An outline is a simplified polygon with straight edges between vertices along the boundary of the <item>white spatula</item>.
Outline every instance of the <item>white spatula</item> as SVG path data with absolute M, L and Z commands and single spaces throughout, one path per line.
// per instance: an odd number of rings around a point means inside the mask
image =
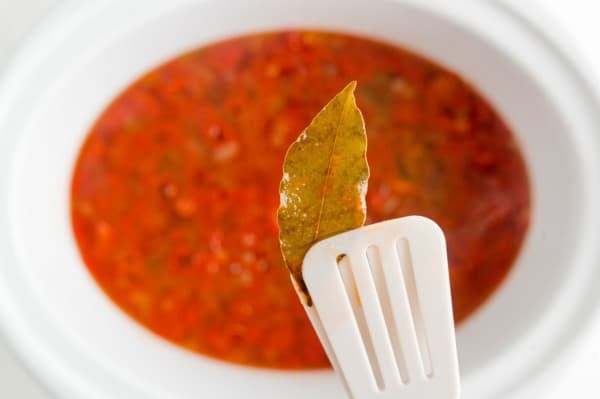
M 454 399 L 459 397 L 459 378 L 445 241 L 441 229 L 431 220 L 416 215 L 367 226 L 331 237 L 316 244 L 306 254 L 303 265 L 303 277 L 312 300 L 312 306 L 304 306 L 335 370 L 341 379 L 351 399 Z

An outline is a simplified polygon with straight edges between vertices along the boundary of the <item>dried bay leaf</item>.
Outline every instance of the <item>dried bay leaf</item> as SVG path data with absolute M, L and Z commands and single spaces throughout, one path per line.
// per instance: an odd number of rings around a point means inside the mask
M 301 271 L 303 259 L 309 248 L 316 242 L 334 235 L 362 226 L 366 216 L 366 195 L 369 169 L 366 157 L 367 140 L 363 118 L 356 104 L 354 93 L 356 82 L 351 82 L 323 108 L 289 148 L 284 161 L 283 176 L 280 186 L 280 206 L 278 212 L 281 250 L 286 264 L 300 288 L 306 293 Z

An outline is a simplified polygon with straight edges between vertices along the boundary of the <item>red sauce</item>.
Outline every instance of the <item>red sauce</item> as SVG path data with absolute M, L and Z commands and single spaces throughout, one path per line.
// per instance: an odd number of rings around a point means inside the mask
M 453 73 L 411 53 L 382 43 L 345 35 L 311 32 L 281 32 L 240 37 L 204 47 L 179 57 L 146 74 L 117 97 L 102 114 L 87 137 L 75 167 L 72 184 L 72 223 L 81 254 L 92 275 L 115 303 L 144 326 L 171 341 L 192 350 L 232 362 L 275 368 L 318 368 L 329 364 L 292 288 L 280 255 L 276 212 L 283 157 L 288 146 L 328 100 L 351 80 L 358 80 L 357 99 L 365 117 L 369 140 L 368 157 L 372 174 L 368 195 L 368 223 L 415 213 L 436 219 L 447 235 L 455 317 L 459 323 L 488 298 L 508 272 L 521 246 L 529 221 L 530 193 L 524 162 L 510 130 L 477 92 Z

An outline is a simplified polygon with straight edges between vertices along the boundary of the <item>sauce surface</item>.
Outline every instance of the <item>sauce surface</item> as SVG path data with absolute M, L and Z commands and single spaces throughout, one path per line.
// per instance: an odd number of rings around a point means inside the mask
M 245 36 L 209 45 L 181 56 L 148 73 L 120 94 L 97 120 L 82 147 L 72 179 L 71 211 L 74 234 L 86 266 L 110 298 L 134 319 L 161 336 L 188 349 L 228 361 L 256 366 L 289 369 L 326 367 L 329 363 L 295 294 L 280 254 L 276 216 L 279 183 L 286 149 L 323 106 L 351 80 L 358 80 L 357 100 L 366 121 L 370 173 L 367 223 L 413 214 L 429 216 L 443 227 L 447 239 L 455 319 L 459 323 L 485 301 L 504 278 L 518 253 L 529 224 L 530 193 L 525 164 L 510 130 L 481 96 L 455 74 L 412 53 L 385 44 L 352 36 L 320 32 L 290 31 Z

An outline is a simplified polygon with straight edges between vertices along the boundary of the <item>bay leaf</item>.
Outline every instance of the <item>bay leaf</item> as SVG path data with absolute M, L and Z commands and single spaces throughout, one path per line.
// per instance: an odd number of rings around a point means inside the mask
M 285 262 L 300 289 L 307 294 L 301 271 L 303 259 L 309 248 L 316 242 L 334 235 L 362 226 L 366 216 L 366 195 L 369 171 L 366 155 L 367 140 L 364 121 L 354 96 L 356 82 L 351 82 L 322 109 L 287 151 L 283 167 L 283 177 L 280 184 L 280 206 L 278 210 L 279 235 L 282 252 Z

